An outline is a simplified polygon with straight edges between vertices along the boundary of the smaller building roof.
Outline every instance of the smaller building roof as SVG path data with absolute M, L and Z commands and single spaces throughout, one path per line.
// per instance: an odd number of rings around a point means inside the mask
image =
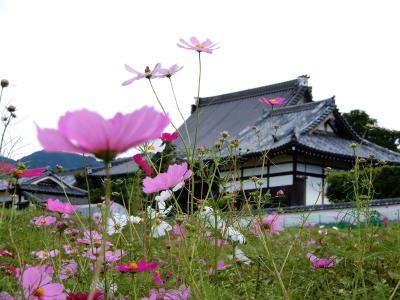
M 124 175 L 136 172 L 138 170 L 138 166 L 133 160 L 130 156 L 129 158 L 125 158 L 113 161 L 109 169 L 109 173 L 111 176 L 115 176 Z M 89 176 L 102 177 L 106 176 L 105 170 L 106 169 L 102 168 L 96 170 L 89 174 L 88 173 Z

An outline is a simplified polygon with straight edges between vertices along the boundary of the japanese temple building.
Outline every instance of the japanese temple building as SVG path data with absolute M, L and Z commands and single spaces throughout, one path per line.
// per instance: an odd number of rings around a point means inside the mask
M 356 156 L 363 159 L 382 160 L 392 164 L 400 164 L 400 153 L 389 150 L 366 140 L 357 134 L 339 112 L 336 106 L 334 97 L 319 101 L 312 101 L 312 89 L 308 84 L 308 76 L 301 76 L 294 80 L 237 92 L 199 99 L 198 106 L 193 105 L 191 114 L 186 122 L 191 141 L 193 141 L 196 127 L 196 109 L 199 117 L 197 145 L 209 148 L 215 147 L 215 141 L 219 139 L 223 131 L 229 131 L 228 141 L 238 140 L 240 178 L 229 181 L 232 174 L 227 169 L 220 175 L 228 177 L 228 184 L 220 188 L 247 193 L 255 190 L 254 176 L 258 177 L 263 190 L 270 190 L 273 195 L 279 190 L 284 190 L 285 198 L 282 204 L 286 206 L 328 204 L 330 200 L 324 195 L 326 168 L 347 170 L 352 168 Z M 271 99 L 280 97 L 286 99 L 281 106 L 270 106 L 260 103 L 260 97 Z M 177 151 L 183 156 L 183 145 L 181 141 L 176 141 Z M 183 139 L 188 143 L 183 124 L 179 129 Z M 227 147 L 221 150 L 222 156 L 227 156 L 229 151 Z M 262 169 L 262 156 L 268 156 Z

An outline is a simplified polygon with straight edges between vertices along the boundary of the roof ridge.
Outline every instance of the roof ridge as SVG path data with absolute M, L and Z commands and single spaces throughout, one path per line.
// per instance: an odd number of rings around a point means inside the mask
M 318 117 L 309 122 L 307 126 L 300 130 L 300 134 L 304 134 L 304 133 L 308 132 L 313 129 L 317 126 L 330 114 L 335 111 L 336 107 L 336 105 L 327 105 L 324 109 L 319 115 Z
M 269 109 L 263 117 L 269 116 L 269 114 L 273 113 L 273 115 L 278 115 L 295 112 L 303 111 L 311 109 L 320 105 L 327 106 L 332 106 L 336 108 L 335 100 L 333 96 L 329 98 L 324 100 L 314 101 L 306 103 L 294 105 L 283 106 L 279 107 L 275 107 L 274 110 L 270 109 Z
M 242 99 L 242 98 L 252 96 L 261 96 L 266 93 L 276 92 L 298 88 L 299 84 L 298 79 L 287 81 L 264 86 L 245 90 L 239 91 L 207 97 L 200 97 L 199 101 L 200 107 L 205 105 L 209 105 L 218 103 L 229 102 Z

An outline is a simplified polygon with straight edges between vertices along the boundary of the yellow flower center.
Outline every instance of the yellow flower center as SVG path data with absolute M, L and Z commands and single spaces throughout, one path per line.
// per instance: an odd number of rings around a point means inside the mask
M 198 44 L 197 46 L 196 44 L 196 48 L 203 49 L 204 49 L 204 46 L 202 44 Z
M 99 244 L 101 244 L 102 240 L 100 239 L 94 239 L 94 243 Z
M 41 288 L 38 288 L 34 291 L 33 296 L 40 297 L 44 296 L 45 292 L 44 288 L 40 287 Z
M 131 262 L 129 265 L 129 268 L 133 270 L 137 269 L 137 264 L 135 262 Z
M 66 268 L 65 270 L 65 274 L 71 274 L 72 272 L 73 271 L 69 268 Z
M 38 222 L 41 224 L 45 224 L 46 222 L 46 220 L 44 219 L 42 219 Z
M 148 148 L 148 150 L 153 151 L 156 149 L 154 145 L 149 145 Z
M 277 102 L 277 99 L 270 99 L 270 102 L 273 103 Z
M 19 169 L 14 172 L 18 175 L 22 175 L 24 172 L 24 170 Z
M 50 255 L 49 254 L 48 252 L 43 252 L 43 257 L 46 258 Z

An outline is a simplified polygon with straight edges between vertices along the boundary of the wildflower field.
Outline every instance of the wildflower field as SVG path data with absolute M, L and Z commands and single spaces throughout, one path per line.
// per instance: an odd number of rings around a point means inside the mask
M 171 122 L 167 113 L 146 106 L 128 114 L 118 113 L 111 119 L 105 119 L 97 113 L 86 109 L 66 113 L 59 121 L 57 129 L 38 129 L 38 139 L 45 150 L 90 154 L 103 161 L 106 173 L 103 186 L 104 203 L 91 204 L 89 214 L 82 214 L 70 203 L 49 198 L 45 203 L 38 203 L 25 210 L 8 209 L 4 205 L 0 210 L 0 299 L 58 300 L 109 299 L 385 299 L 399 299 L 400 272 L 399 253 L 400 245 L 399 224 L 386 221 L 370 223 L 368 202 L 373 194 L 359 196 L 355 187 L 354 221 L 350 224 L 315 224 L 309 222 L 305 213 L 303 222 L 292 228 L 284 228 L 280 212 L 267 213 L 264 209 L 272 198 L 283 196 L 283 190 L 273 195 L 255 192 L 244 199 L 244 205 L 238 209 L 236 205 L 237 191 L 221 188 L 218 194 L 211 188 L 216 184 L 225 188 L 228 181 L 223 179 L 220 170 L 228 170 L 229 181 L 237 178 L 237 140 L 229 141 L 229 132 L 222 132 L 218 144 L 211 150 L 196 144 L 197 134 L 191 139 L 184 123 L 182 130 L 171 133 L 163 132 Z M 140 151 L 133 158 L 140 168 L 138 181 L 126 179 L 115 182 L 109 175 L 109 164 L 118 155 L 134 147 Z M 183 68 L 175 65 L 165 70 L 158 63 L 152 71 L 148 66 L 143 74 L 126 65 L 126 70 L 135 76 L 121 84 L 127 86 L 140 79 L 147 79 L 163 111 L 163 105 L 152 84 L 154 78 L 168 78 L 174 95 L 171 77 Z M 181 39 L 177 46 L 197 53 L 200 65 L 199 70 L 197 100 L 200 96 L 201 66 L 201 54 L 213 54 L 218 47 L 209 40 L 202 42 L 192 36 L 189 42 Z M 43 169 L 28 169 L 0 163 L 0 171 L 17 190 L 19 180 L 24 177 L 32 177 L 42 173 Z M 259 104 L 271 109 L 286 102 L 284 98 L 269 99 L 262 97 Z M 185 154 L 180 157 L 172 156 L 173 142 L 180 138 L 185 145 Z M 113 200 L 122 190 L 126 191 L 122 200 L 127 211 L 121 211 Z M 196 193 L 196 187 L 199 183 L 208 187 L 205 193 Z M 263 165 L 268 158 L 267 151 L 262 157 Z M 356 161 L 354 176 L 359 176 Z M 258 188 L 257 178 L 253 178 L 254 184 Z M 116 184 L 121 187 L 117 190 L 112 190 Z

